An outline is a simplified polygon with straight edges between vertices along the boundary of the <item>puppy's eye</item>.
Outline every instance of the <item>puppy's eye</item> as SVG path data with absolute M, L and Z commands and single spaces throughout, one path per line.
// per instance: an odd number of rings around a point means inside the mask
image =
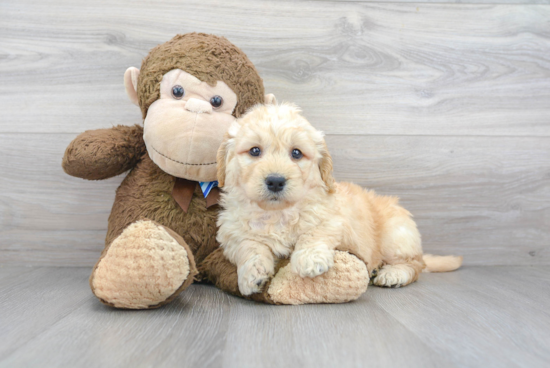
M 182 86 L 180 85 L 174 85 L 172 89 L 172 94 L 175 99 L 181 99 L 184 95 L 184 90 Z
M 223 103 L 223 99 L 221 96 L 217 95 L 213 97 L 212 97 L 210 101 L 211 105 L 215 108 L 216 108 L 220 107 Z
M 293 158 L 298 160 L 302 158 L 303 156 L 302 152 L 298 149 L 293 149 L 291 153 L 292 157 Z
M 254 147 L 249 150 L 250 155 L 256 157 L 260 155 L 261 153 L 261 149 L 258 147 Z

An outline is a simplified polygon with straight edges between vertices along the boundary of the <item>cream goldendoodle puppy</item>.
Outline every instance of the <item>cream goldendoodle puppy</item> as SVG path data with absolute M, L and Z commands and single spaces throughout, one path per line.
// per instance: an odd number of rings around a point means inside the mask
M 223 209 L 218 218 L 219 231 L 217 237 L 227 258 L 237 266 L 239 289 L 244 296 L 259 292 L 266 281 L 273 275 L 276 259 L 290 257 L 292 270 L 303 277 L 315 277 L 328 271 L 333 264 L 334 249 L 348 249 L 366 262 L 369 272 L 380 269 L 373 281 L 375 285 L 390 287 L 403 286 L 415 281 L 426 266 L 429 271 L 449 271 L 460 267 L 462 257 L 445 257 L 423 256 L 420 235 L 410 213 L 399 205 L 396 197 L 379 196 L 352 183 L 336 183 L 332 176 L 332 160 L 321 132 L 315 130 L 293 104 L 256 106 L 231 126 L 218 152 L 218 181 L 223 188 L 222 203 Z

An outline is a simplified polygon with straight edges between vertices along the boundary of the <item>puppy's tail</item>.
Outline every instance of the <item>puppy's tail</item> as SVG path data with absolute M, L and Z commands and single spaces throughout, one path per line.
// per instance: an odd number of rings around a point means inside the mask
M 463 260 L 463 256 L 451 256 L 453 255 L 445 256 L 437 256 L 429 254 L 423 254 L 423 260 L 426 265 L 426 267 L 423 272 L 446 272 L 453 271 L 457 269 L 461 266 Z

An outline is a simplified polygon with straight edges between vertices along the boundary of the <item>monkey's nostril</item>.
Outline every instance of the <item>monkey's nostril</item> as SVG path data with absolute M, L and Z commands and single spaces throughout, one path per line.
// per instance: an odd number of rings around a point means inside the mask
M 265 180 L 266 185 L 269 191 L 274 192 L 274 193 L 279 192 L 283 190 L 286 183 L 286 179 L 282 176 L 278 175 L 269 175 Z

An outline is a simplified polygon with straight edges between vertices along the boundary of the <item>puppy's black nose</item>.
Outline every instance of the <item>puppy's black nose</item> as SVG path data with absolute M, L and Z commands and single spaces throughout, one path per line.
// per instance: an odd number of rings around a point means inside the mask
M 282 176 L 278 175 L 269 175 L 265 180 L 266 185 L 269 191 L 273 192 L 275 193 L 280 191 L 283 190 L 286 183 L 286 179 Z

